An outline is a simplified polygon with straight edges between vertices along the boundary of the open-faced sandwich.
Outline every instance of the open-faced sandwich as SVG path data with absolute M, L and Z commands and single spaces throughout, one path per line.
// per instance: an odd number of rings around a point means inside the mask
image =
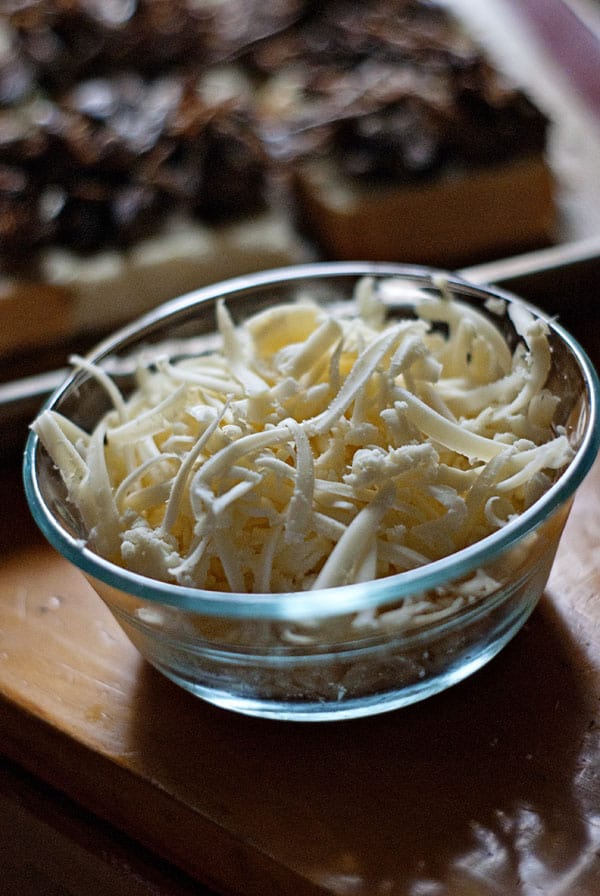
M 552 179 L 546 160 L 547 118 L 520 90 L 508 83 L 446 9 L 425 0 L 377 0 L 367 3 L 333 0 L 321 6 L 296 0 L 265 4 L 235 0 L 134 0 L 105 4 L 97 0 L 9 0 L 0 19 L 0 348 L 5 352 L 86 333 L 103 333 L 168 298 L 225 277 L 306 259 L 314 252 L 333 258 L 374 258 L 448 266 L 548 242 L 554 222 Z

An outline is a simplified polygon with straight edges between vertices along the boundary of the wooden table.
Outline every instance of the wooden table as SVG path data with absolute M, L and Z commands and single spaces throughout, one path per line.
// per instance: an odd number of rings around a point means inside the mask
M 5 896 L 78 896 L 83 893 L 92 896 L 156 896 L 161 893 L 170 896 L 209 896 L 209 891 L 145 850 L 126 836 L 118 832 L 26 772 L 18 766 L 4 758 L 0 762 L 0 892 Z
M 8 893 L 148 893 L 181 894 L 194 892 L 189 877 L 222 891 L 246 896 L 336 894 L 531 894 L 591 896 L 600 892 L 600 561 L 600 462 L 578 495 L 547 591 L 526 627 L 496 659 L 468 681 L 424 703 L 379 717 L 344 723 L 276 723 L 241 717 L 210 707 L 171 684 L 143 662 L 80 574 L 41 541 L 28 517 L 14 475 L 1 481 L 2 517 L 0 539 L 3 561 L 0 573 L 0 751 L 10 761 L 0 771 L 0 861 L 16 885 Z M 87 811 L 83 813 L 44 786 L 58 789 Z

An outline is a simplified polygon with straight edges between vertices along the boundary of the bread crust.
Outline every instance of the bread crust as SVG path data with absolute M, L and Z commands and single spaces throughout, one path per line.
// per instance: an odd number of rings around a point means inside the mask
M 450 267 L 466 264 L 484 256 L 497 256 L 546 244 L 553 240 L 555 225 L 554 179 L 544 156 L 538 155 L 468 170 L 451 172 L 430 182 L 412 185 L 360 186 L 340 176 L 331 162 L 321 160 L 299 166 L 295 177 L 300 213 L 307 226 L 316 236 L 325 253 L 339 259 L 390 260 Z

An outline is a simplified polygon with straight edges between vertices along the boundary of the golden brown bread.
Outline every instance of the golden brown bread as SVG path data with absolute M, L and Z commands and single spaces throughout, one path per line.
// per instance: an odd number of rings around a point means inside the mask
M 304 219 L 326 253 L 338 259 L 392 260 L 412 263 L 454 267 L 488 256 L 506 255 L 550 242 L 555 228 L 554 180 L 543 154 L 502 162 L 468 171 L 450 173 L 416 185 L 363 186 L 340 180 L 331 162 L 318 161 L 300 166 L 296 173 L 296 187 Z

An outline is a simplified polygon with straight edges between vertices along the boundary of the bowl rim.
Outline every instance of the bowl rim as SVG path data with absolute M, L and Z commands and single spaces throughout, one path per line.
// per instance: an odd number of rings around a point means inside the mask
M 361 611 L 435 588 L 467 575 L 499 555 L 537 527 L 554 511 L 570 500 L 590 469 L 600 448 L 600 379 L 586 352 L 574 337 L 549 314 L 518 296 L 494 285 L 469 281 L 458 273 L 432 267 L 386 262 L 318 262 L 287 266 L 235 277 L 197 289 L 162 304 L 119 329 L 96 345 L 85 357 L 97 362 L 140 333 L 189 309 L 222 296 L 264 286 L 328 277 L 401 276 L 431 285 L 434 278 L 442 276 L 452 285 L 525 307 L 545 322 L 568 347 L 580 368 L 587 392 L 587 420 L 581 443 L 572 461 L 550 488 L 529 508 L 501 529 L 457 552 L 412 570 L 366 582 L 309 591 L 264 594 L 219 592 L 173 584 L 149 578 L 121 567 L 96 554 L 59 524 L 44 500 L 37 476 L 37 457 L 42 445 L 33 430 L 29 434 L 24 451 L 23 476 L 26 498 L 34 520 L 50 544 L 84 574 L 124 593 L 151 602 L 205 615 L 241 619 L 301 620 Z M 52 409 L 80 374 L 73 370 L 47 400 L 41 410 Z

